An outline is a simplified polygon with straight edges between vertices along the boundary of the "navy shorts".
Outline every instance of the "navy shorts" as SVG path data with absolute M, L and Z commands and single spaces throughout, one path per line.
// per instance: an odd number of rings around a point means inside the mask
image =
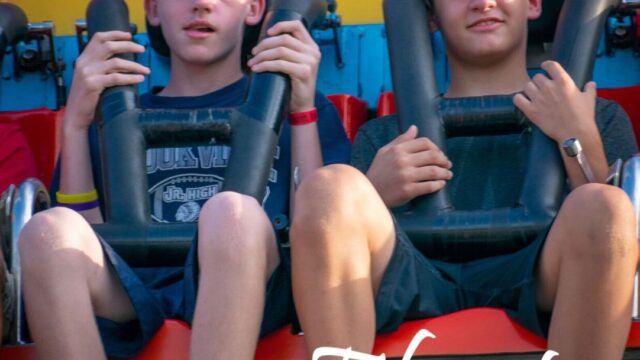
M 199 269 L 197 259 L 197 234 L 196 234 L 184 267 L 160 268 L 131 268 L 125 262 L 111 247 L 106 241 L 100 239 L 106 258 L 112 266 L 120 280 L 137 314 L 137 319 L 126 323 L 119 323 L 103 318 L 97 317 L 97 323 L 105 350 L 110 357 L 126 358 L 134 356 L 140 352 L 167 319 L 176 319 L 185 321 L 191 324 L 195 308 Z M 291 289 L 290 256 L 287 248 L 282 248 L 279 241 L 280 263 L 269 279 L 267 285 L 264 314 L 261 326 L 260 337 L 291 322 L 295 314 Z
M 419 319 L 439 316 L 474 307 L 491 307 L 505 309 L 508 315 L 521 325 L 537 334 L 545 336 L 548 331 L 550 314 L 538 311 L 536 300 L 536 272 L 539 256 L 547 234 L 546 230 L 526 247 L 514 253 L 462 263 L 450 263 L 429 259 L 423 255 L 415 248 L 406 235 L 396 224 L 396 242 L 391 259 L 385 272 L 376 299 L 376 321 L 377 331 L 382 333 L 393 331 L 405 320 Z

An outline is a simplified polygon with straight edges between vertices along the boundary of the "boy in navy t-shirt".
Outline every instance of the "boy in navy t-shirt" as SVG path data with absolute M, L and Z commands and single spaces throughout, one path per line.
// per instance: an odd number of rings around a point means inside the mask
M 272 225 L 272 217 L 288 214 L 294 200 L 290 198 L 291 171 L 296 167 L 301 181 L 322 164 L 348 162 L 349 144 L 334 108 L 314 90 L 320 53 L 302 22 L 281 22 L 269 30 L 269 37 L 256 46 L 247 65 L 254 72 L 281 72 L 290 76 L 292 85 L 289 118 L 279 142 L 263 203 L 237 193 L 218 193 L 230 150 L 222 145 L 147 150 L 147 169 L 152 217 L 157 222 L 198 222 L 198 232 L 184 269 L 131 269 L 88 225 L 102 222 L 93 174 L 99 164 L 91 161 L 91 148 L 95 154 L 95 138 L 89 130 L 100 94 L 107 86 L 139 84 L 150 71 L 145 66 L 112 57 L 120 53 L 144 51 L 142 47 L 132 42 L 130 34 L 116 31 L 95 34 L 77 61 L 73 83 L 65 116 L 57 208 L 37 214 L 26 226 L 21 235 L 20 245 L 23 267 L 25 301 L 30 329 L 40 357 L 51 359 L 100 359 L 106 356 L 129 357 L 137 354 L 167 318 L 182 319 L 192 323 L 191 358 L 249 359 L 253 357 L 258 337 L 288 322 L 293 309 L 287 258 Z M 243 101 L 247 80 L 242 71 L 241 50 L 244 28 L 261 22 L 266 0 L 144 0 L 148 22 L 161 28 L 171 51 L 171 72 L 168 86 L 141 97 L 141 107 L 183 109 L 239 106 Z
M 405 320 L 439 316 L 472 307 L 496 307 L 505 309 L 508 315 L 530 330 L 548 337 L 549 349 L 559 352 L 561 359 L 621 359 L 629 329 L 633 279 L 638 260 L 635 217 L 629 198 L 621 189 L 603 184 L 608 170 L 607 159 L 629 158 L 637 149 L 628 119 L 619 108 L 596 100 L 595 83 L 589 83 L 581 91 L 558 63 L 551 61 L 541 64 L 548 75 L 529 77 L 526 66 L 527 23 L 541 14 L 542 0 L 426 0 L 433 7 L 433 18 L 444 36 L 452 82 L 443 97 L 456 98 L 515 93 L 514 102 L 541 131 L 559 144 L 571 136 L 580 140 L 597 182 L 588 184 L 574 159 L 562 155 L 571 190 L 550 228 L 518 252 L 461 263 L 438 261 L 418 251 L 394 220 L 390 211 L 415 198 L 442 189 L 447 182 L 459 182 L 452 197 L 457 208 L 469 209 L 510 207 L 517 201 L 508 185 L 513 177 L 523 176 L 515 161 L 525 152 L 530 133 L 479 138 L 450 138 L 446 155 L 428 139 L 418 137 L 415 125 L 400 135 L 394 118 L 377 119 L 363 126 L 354 143 L 354 164 L 366 173 L 341 165 L 320 169 L 301 186 L 297 193 L 297 209 L 291 231 L 293 284 L 296 307 L 310 351 L 320 346 L 348 347 L 367 353 L 372 350 L 375 332 L 393 331 Z M 504 165 L 507 170 L 497 171 L 493 165 Z M 332 321 L 322 321 L 330 313 Z

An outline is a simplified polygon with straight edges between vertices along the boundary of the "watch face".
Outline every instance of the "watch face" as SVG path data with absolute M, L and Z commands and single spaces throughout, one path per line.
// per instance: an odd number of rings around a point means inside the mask
M 578 139 L 574 138 L 569 138 L 563 142 L 562 147 L 566 154 L 571 157 L 574 157 L 579 154 L 582 150 L 581 145 Z

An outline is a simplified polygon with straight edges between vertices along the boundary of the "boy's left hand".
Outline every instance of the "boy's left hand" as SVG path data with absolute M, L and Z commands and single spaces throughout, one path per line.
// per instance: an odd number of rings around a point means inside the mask
M 584 91 L 580 91 L 573 80 L 560 64 L 554 61 L 546 61 L 540 66 L 549 75 L 539 74 L 535 75 L 532 80 L 525 85 L 524 94 L 518 94 L 514 96 L 514 104 L 537 126 L 548 136 L 560 144 L 566 139 L 570 137 L 585 138 L 597 133 L 597 128 L 595 120 L 596 86 L 594 82 L 590 82 L 585 85 Z
M 252 51 L 253 57 L 249 60 L 248 64 L 254 72 L 280 72 L 288 75 L 291 79 L 292 91 L 289 112 L 299 112 L 311 110 L 314 105 L 317 72 L 321 57 L 319 48 L 301 21 L 288 21 L 278 23 L 268 30 L 269 37 L 260 42 Z

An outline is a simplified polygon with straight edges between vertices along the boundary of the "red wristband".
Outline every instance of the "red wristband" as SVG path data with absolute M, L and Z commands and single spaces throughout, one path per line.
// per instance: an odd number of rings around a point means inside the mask
M 318 109 L 314 108 L 310 110 L 303 112 L 290 113 L 288 118 L 290 126 L 297 126 L 309 124 L 318 122 L 318 115 L 317 110 Z

